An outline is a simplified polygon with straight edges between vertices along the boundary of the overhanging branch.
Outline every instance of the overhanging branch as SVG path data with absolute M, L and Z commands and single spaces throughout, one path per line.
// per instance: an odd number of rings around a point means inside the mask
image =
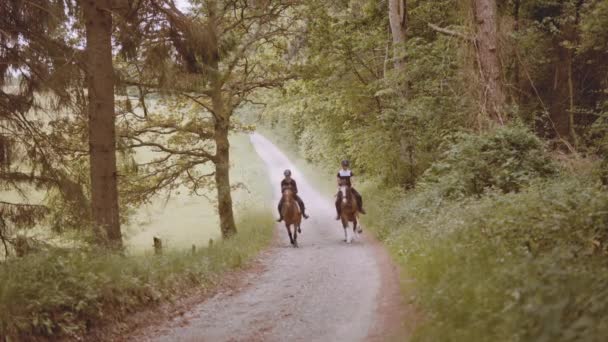
M 428 26 L 432 29 L 438 32 L 448 35 L 460 38 L 469 42 L 474 43 L 476 39 L 473 37 L 460 32 L 440 27 L 436 25 L 431 23 L 427 23 Z

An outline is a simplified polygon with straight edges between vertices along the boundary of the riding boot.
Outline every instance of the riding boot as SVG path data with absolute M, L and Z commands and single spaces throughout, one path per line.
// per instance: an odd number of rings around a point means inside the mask
M 365 209 L 364 211 L 363 206 L 362 197 L 356 190 L 352 189 L 354 194 L 355 194 L 356 199 L 360 214 L 366 214 Z
M 361 196 L 360 195 L 357 197 L 358 207 L 359 205 L 359 210 L 361 214 L 366 214 L 365 210 L 363 209 L 363 205 Z
M 306 219 L 310 218 L 309 217 L 305 212 L 305 208 L 304 204 L 302 200 L 299 196 L 296 195 L 296 199 L 301 210 L 302 214 L 302 216 Z
M 336 220 L 340 220 L 341 216 L 341 193 L 339 193 L 337 197 L 337 199 L 335 203 L 336 211 L 337 213 Z
M 284 219 L 282 213 L 283 199 L 281 199 L 278 205 L 279 219 L 278 218 L 277 222 L 281 222 Z

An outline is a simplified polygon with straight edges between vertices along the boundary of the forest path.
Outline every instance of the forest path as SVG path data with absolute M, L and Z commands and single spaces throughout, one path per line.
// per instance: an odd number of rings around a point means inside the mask
M 264 160 L 278 200 L 280 192 L 279 184 L 284 169 L 290 168 L 298 183 L 299 193 L 307 206 L 310 219 L 302 221 L 302 233 L 299 237 L 300 248 L 291 248 L 283 223 L 276 226 L 278 238 L 271 248 L 259 258 L 261 266 L 245 274 L 241 286 L 220 292 L 165 326 L 157 327 L 149 340 L 154 341 L 375 341 L 403 341 L 407 339 L 402 324 L 409 309 L 403 310 L 398 275 L 385 250 L 372 238 L 364 236 L 350 246 L 343 242 L 344 234 L 340 223 L 334 220 L 335 211 L 332 199 L 321 195 L 302 175 L 276 146 L 259 134 L 251 134 L 251 141 L 260 157 Z

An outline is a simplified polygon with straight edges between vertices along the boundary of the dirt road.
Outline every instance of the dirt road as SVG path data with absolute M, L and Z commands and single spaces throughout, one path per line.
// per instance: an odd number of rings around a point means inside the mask
M 152 341 L 387 341 L 402 341 L 406 340 L 400 324 L 404 320 L 397 275 L 386 254 L 379 244 L 367 236 L 349 246 L 343 242 L 344 235 L 340 223 L 333 218 L 334 214 L 332 199 L 322 195 L 309 184 L 281 151 L 261 135 L 255 134 L 250 138 L 258 153 L 267 165 L 268 173 L 276 187 L 277 199 L 280 192 L 279 185 L 284 169 L 290 168 L 298 184 L 300 194 L 307 205 L 311 218 L 303 222 L 299 249 L 291 248 L 283 225 L 277 226 L 280 239 L 261 259 L 261 270 L 249 272 L 238 289 L 219 293 L 183 316 L 159 328 Z

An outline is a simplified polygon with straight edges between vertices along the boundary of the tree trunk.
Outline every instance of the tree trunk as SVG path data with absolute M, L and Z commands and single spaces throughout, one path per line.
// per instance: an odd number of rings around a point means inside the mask
M 229 116 L 225 115 L 217 115 L 215 122 L 215 129 L 214 138 L 216 146 L 215 163 L 215 175 L 218 203 L 218 209 L 220 220 L 221 233 L 223 238 L 229 238 L 237 233 L 233 212 L 230 181 L 229 174 L 230 167 L 229 148 L 230 146 L 228 137 L 229 129 Z M 218 101 L 214 95 L 214 110 L 223 107 L 221 96 L 217 96 Z M 217 114 L 221 113 L 216 111 Z
M 473 0 L 474 4 L 474 13 L 477 35 L 476 44 L 478 59 L 481 75 L 481 79 L 483 84 L 481 96 L 482 107 L 489 117 L 500 125 L 504 125 L 504 117 L 505 95 L 501 80 L 501 68 L 499 60 L 498 45 L 498 27 L 497 6 L 495 0 Z
M 232 112 L 232 108 L 227 108 L 223 95 L 222 84 L 222 76 L 219 67 L 220 57 L 218 46 L 215 44 L 209 47 L 210 53 L 209 58 L 211 70 L 209 74 L 211 86 L 213 90 L 212 97 L 212 104 L 214 123 L 214 139 L 216 146 L 216 150 L 214 162 L 215 166 L 215 176 L 221 232 L 224 239 L 229 238 L 237 233 L 232 204 L 231 189 L 229 174 L 230 168 L 230 146 L 228 136 L 230 129 L 230 121 Z M 216 13 L 218 12 L 216 1 L 208 1 L 207 3 L 209 10 L 209 36 L 212 37 L 211 41 L 218 42 L 218 34 Z
M 556 60 L 553 78 L 553 86 L 550 93 L 549 104 L 549 117 L 551 121 L 551 125 L 557 138 L 561 139 L 568 140 L 570 132 L 569 101 L 570 97 L 569 88 L 570 53 L 567 48 L 561 46 L 557 43 L 557 47 L 558 59 Z
M 550 99 L 550 118 L 557 137 L 572 142 L 576 148 L 578 142 L 575 127 L 575 116 L 576 100 L 575 77 L 573 71 L 575 49 L 569 46 L 564 46 L 563 41 L 568 41 L 575 46 L 578 44 L 578 28 L 580 17 L 580 9 L 585 1 L 579 0 L 576 4 L 574 15 L 575 19 L 573 23 L 565 23 L 561 30 L 564 36 L 556 38 L 553 43 L 557 51 L 557 58 L 555 62 L 555 69 L 553 89 Z
M 82 4 L 86 30 L 86 67 L 88 98 L 88 109 L 91 191 L 92 220 L 99 237 L 113 247 L 120 248 L 122 244 L 119 215 L 115 145 L 114 76 L 112 60 L 112 47 L 111 43 L 112 29 L 111 0 L 84 0 Z
M 568 81 L 569 103 L 569 124 L 568 122 L 569 130 L 569 134 L 575 147 L 577 147 L 578 143 L 576 134 L 575 129 L 575 120 L 574 116 L 575 112 L 575 94 L 573 80 L 573 70 L 572 72 L 573 64 L 573 52 L 569 50 L 568 67 Z
M 573 67 L 575 50 L 570 49 L 569 59 L 568 80 L 570 104 L 569 119 L 570 136 L 574 144 L 575 148 L 578 147 L 578 137 L 575 128 L 575 92 L 573 78 Z M 580 22 L 580 11 L 583 5 L 584 0 L 578 0 L 576 4 L 575 11 L 575 19 L 574 26 L 571 31 L 571 40 L 575 46 L 578 45 L 579 39 L 579 33 L 578 33 Z
M 515 61 L 514 64 L 514 79 L 513 83 L 515 84 L 518 89 L 522 89 L 521 82 L 522 82 L 521 78 L 520 63 L 519 58 L 517 58 L 517 52 L 516 50 L 513 57 Z M 513 30 L 517 33 L 519 32 L 520 24 L 520 0 L 514 0 L 514 6 L 513 11 L 514 25 Z M 518 91 L 515 96 L 514 100 L 518 103 L 522 103 L 522 94 Z M 517 49 L 517 46 L 514 47 Z
M 574 143 L 576 142 L 574 127 L 575 95 L 572 70 L 573 58 L 573 53 L 567 48 L 560 45 L 560 42 L 556 42 L 558 54 L 558 59 L 556 60 L 553 87 L 550 98 L 549 115 L 556 137 Z
M 402 72 L 405 68 L 404 53 L 404 45 L 406 40 L 407 20 L 406 0 L 389 0 L 389 19 L 393 43 L 393 55 L 395 68 Z

